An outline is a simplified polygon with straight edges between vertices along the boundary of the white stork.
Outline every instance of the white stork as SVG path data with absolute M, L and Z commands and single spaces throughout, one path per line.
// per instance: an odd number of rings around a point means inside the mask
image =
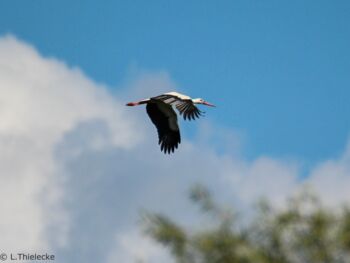
M 177 121 L 177 115 L 172 106 L 174 105 L 185 120 L 194 120 L 203 114 L 194 104 L 201 104 L 213 107 L 215 107 L 214 105 L 207 102 L 200 98 L 192 99 L 188 96 L 175 92 L 164 93 L 164 94 L 135 102 L 126 103 L 126 106 L 135 106 L 145 104 L 147 104 L 146 109 L 149 116 L 154 125 L 157 127 L 159 142 L 161 149 L 165 153 L 174 152 L 175 148 L 177 148 L 181 141 L 180 133 Z

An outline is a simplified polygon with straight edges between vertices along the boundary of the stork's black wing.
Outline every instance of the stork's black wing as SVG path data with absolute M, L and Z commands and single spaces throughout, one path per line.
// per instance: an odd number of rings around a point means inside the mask
M 170 154 L 170 152 L 174 152 L 175 148 L 177 148 L 181 141 L 179 129 L 177 123 L 177 116 L 171 106 L 161 102 L 149 102 L 146 107 L 147 112 L 151 120 L 156 127 L 158 132 L 159 142 L 161 149 L 164 153 Z
M 199 117 L 203 115 L 204 112 L 200 111 L 194 104 L 191 99 L 186 99 L 170 94 L 163 94 L 156 97 L 153 97 L 152 100 L 162 101 L 163 103 L 171 105 L 175 105 L 181 116 L 182 114 L 184 119 L 185 120 L 194 120 Z
M 200 111 L 193 103 L 191 100 L 184 100 L 176 105 L 176 107 L 179 111 L 182 116 L 183 114 L 184 119 L 192 120 L 196 120 L 194 119 L 204 115 L 202 114 L 205 112 Z

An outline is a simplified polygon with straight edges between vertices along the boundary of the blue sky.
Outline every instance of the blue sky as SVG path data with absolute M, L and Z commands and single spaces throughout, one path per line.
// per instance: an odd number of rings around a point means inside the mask
M 117 89 L 133 67 L 151 71 L 166 70 L 183 92 L 195 97 L 200 96 L 218 105 L 217 110 L 211 110 L 207 117 L 215 124 L 242 132 L 245 136 L 244 154 L 248 159 L 264 154 L 280 157 L 291 157 L 307 162 L 316 162 L 342 153 L 349 134 L 350 88 L 350 1 L 344 1 L 175 1 L 102 1 L 21 1 L 13 0 L 0 3 L 0 35 L 10 33 L 32 44 L 45 56 L 57 57 L 70 65 L 79 67 L 91 78 L 98 82 L 105 83 L 113 89 Z

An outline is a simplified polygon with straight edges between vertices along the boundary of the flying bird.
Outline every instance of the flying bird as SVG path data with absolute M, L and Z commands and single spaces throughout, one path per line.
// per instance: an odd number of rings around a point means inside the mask
M 159 141 L 158 142 L 162 151 L 169 154 L 175 150 L 181 142 L 180 132 L 177 120 L 177 115 L 174 110 L 173 105 L 185 119 L 190 121 L 200 117 L 204 112 L 200 111 L 194 104 L 202 104 L 208 106 L 215 107 L 215 105 L 209 103 L 200 98 L 192 99 L 188 96 L 175 92 L 169 92 L 158 96 L 134 102 L 127 103 L 126 106 L 136 106 L 146 104 L 146 110 L 149 117 L 157 129 Z

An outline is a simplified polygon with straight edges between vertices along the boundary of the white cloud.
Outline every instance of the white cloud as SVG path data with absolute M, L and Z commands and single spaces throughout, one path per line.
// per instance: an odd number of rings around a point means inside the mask
M 239 199 L 247 205 L 250 205 L 260 198 L 265 197 L 269 199 L 276 205 L 283 205 L 286 196 L 291 195 L 297 186 L 298 170 L 297 164 L 280 161 L 265 157 L 261 157 L 251 162 L 242 162 L 232 166 L 230 170 L 226 170 L 226 177 L 230 182 Z
M 138 72 L 131 74 L 123 86 L 123 91 L 113 97 L 105 86 L 94 82 L 76 68 L 70 68 L 56 59 L 42 57 L 33 47 L 10 36 L 0 38 L 0 172 L 0 209 L 2 213 L 0 220 L 0 247 L 6 251 L 54 251 L 61 262 L 99 262 L 104 261 L 129 263 L 139 259 L 148 262 L 164 262 L 167 253 L 139 234 L 137 222 L 139 209 L 144 208 L 169 214 L 187 224 L 192 223 L 196 215 L 187 199 L 186 192 L 191 184 L 202 181 L 222 200 L 232 199 L 236 205 L 247 207 L 263 195 L 269 197 L 276 205 L 281 205 L 286 196 L 298 190 L 302 184 L 299 179 L 301 170 L 297 162 L 263 156 L 252 161 L 246 161 L 239 152 L 227 150 L 227 154 L 214 152 L 211 141 L 217 132 L 225 139 L 217 145 L 220 149 L 225 144 L 241 147 L 241 134 L 227 130 L 213 131 L 209 122 L 202 126 L 203 133 L 198 135 L 194 144 L 183 139 L 180 149 L 172 156 L 163 155 L 158 149 L 156 131 L 142 108 L 124 108 L 125 100 L 142 98 L 152 94 L 177 89 L 167 72 Z M 348 189 L 350 185 L 349 148 L 340 158 L 323 162 L 312 169 L 306 183 L 311 183 L 327 202 L 334 205 L 349 198 Z
M 93 147 L 98 147 L 104 144 L 112 144 L 122 148 L 131 147 L 137 139 L 133 134 L 133 121 L 125 118 L 121 122 L 124 107 L 108 95 L 104 88 L 94 83 L 86 77 L 77 69 L 70 69 L 61 62 L 54 59 L 43 58 L 30 46 L 21 42 L 10 36 L 6 36 L 0 39 L 0 112 L 0 165 L 1 169 L 0 176 L 1 183 L 0 206 L 2 213 L 0 228 L 1 235 L 0 246 L 4 250 L 16 249 L 35 250 L 42 249 L 48 249 L 45 232 L 54 222 L 56 226 L 65 219 L 63 210 L 57 210 L 63 193 L 60 180 L 56 175 L 59 169 L 54 158 L 54 147 L 63 137 L 66 132 L 72 129 L 80 123 L 96 120 L 102 120 L 110 129 L 110 137 L 91 137 L 87 143 Z M 66 231 L 65 227 L 59 228 L 58 234 Z M 50 205 L 49 210 L 45 210 L 45 205 Z M 57 240 L 63 239 L 58 236 Z
M 136 231 L 131 229 L 124 233 L 120 234 L 116 236 L 115 241 L 116 247 L 111 252 L 108 259 L 108 263 L 131 262 L 143 262 L 162 263 L 166 262 L 170 263 L 173 262 L 170 258 L 170 256 L 164 248 L 147 237 L 140 235 L 139 231 Z
M 350 203 L 350 193 L 349 189 L 350 185 L 350 143 L 348 143 L 345 151 L 343 155 L 338 159 L 328 160 L 317 165 L 311 172 L 309 177 L 306 181 L 316 192 L 322 199 L 325 203 L 331 206 L 335 206 L 341 203 Z

